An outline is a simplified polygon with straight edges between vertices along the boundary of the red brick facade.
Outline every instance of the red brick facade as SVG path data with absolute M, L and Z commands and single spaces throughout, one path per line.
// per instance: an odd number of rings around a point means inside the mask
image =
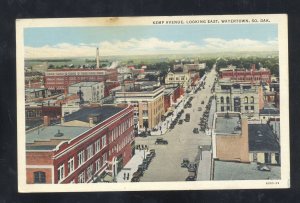
M 73 139 L 59 144 L 52 152 L 51 156 L 39 158 L 43 152 L 32 153 L 27 151 L 27 158 L 26 162 L 27 168 L 27 183 L 33 183 L 33 170 L 29 169 L 30 165 L 41 165 L 45 163 L 53 166 L 53 175 L 54 173 L 53 181 L 49 182 L 49 171 L 45 171 L 47 183 L 70 183 L 87 182 L 91 182 L 95 176 L 100 174 L 106 170 L 111 174 L 116 166 L 112 162 L 117 158 L 123 161 L 118 161 L 122 168 L 132 157 L 132 148 L 134 144 L 133 123 L 133 107 L 128 106 L 111 117 L 98 124 L 94 127 Z M 74 163 L 73 171 L 70 172 L 69 161 L 73 159 Z M 80 152 L 84 152 L 83 157 L 83 162 L 79 166 Z M 96 145 L 98 141 L 100 148 L 96 152 Z M 63 175 L 58 172 L 59 168 L 63 171 Z M 92 145 L 90 156 L 88 148 Z M 35 170 L 41 171 L 43 168 L 36 168 Z M 59 181 L 59 173 L 61 177 Z
M 261 82 L 259 81 L 270 83 L 271 81 L 271 74 L 270 70 L 266 69 L 262 70 L 257 70 L 254 68 L 253 68 L 250 70 L 239 69 L 235 70 L 226 70 L 220 71 L 220 78 L 228 78 L 232 80 L 242 81 L 253 82 Z
M 50 90 L 58 90 L 62 91 L 70 85 L 73 84 L 81 82 L 98 82 L 110 80 L 115 81 L 117 81 L 117 70 L 115 69 L 63 69 L 61 70 L 50 70 L 45 73 L 44 81 L 45 85 L 45 87 L 49 89 Z

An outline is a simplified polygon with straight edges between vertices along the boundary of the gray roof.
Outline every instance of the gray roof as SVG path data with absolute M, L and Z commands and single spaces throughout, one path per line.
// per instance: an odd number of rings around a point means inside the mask
M 264 108 L 260 110 L 260 114 L 263 115 L 279 115 L 280 113 L 279 109 L 275 108 Z
M 215 161 L 214 174 L 214 180 L 265 180 L 272 179 L 274 180 L 281 179 L 280 170 L 280 166 L 269 166 L 271 169 L 271 171 L 259 171 L 257 168 L 257 164 L 255 163 L 249 163 L 251 164 L 246 163 L 230 162 L 219 161 Z
M 280 151 L 280 147 L 275 135 L 272 130 L 268 124 L 250 124 L 248 125 L 249 143 L 249 151 L 264 152 L 278 152 Z
M 101 82 L 80 82 L 78 83 L 76 83 L 69 86 L 71 87 L 89 87 L 99 83 Z
M 78 120 L 84 122 L 89 122 L 89 119 L 90 115 L 96 115 L 100 117 L 96 124 L 101 122 L 112 116 L 117 113 L 124 109 L 123 107 L 109 106 L 103 106 L 101 107 L 85 107 L 69 115 L 65 116 L 65 122 L 68 122 L 74 120 Z
M 216 121 L 215 128 L 215 133 L 220 134 L 240 134 L 241 132 L 241 128 L 239 129 L 237 129 L 237 126 L 241 126 L 241 122 L 240 117 L 236 116 L 230 116 L 229 118 L 223 117 L 217 117 L 215 123 Z
M 50 141 L 51 139 L 55 139 L 68 140 L 72 139 L 76 137 L 91 128 L 87 127 L 71 127 L 67 126 L 53 125 L 55 126 L 51 126 L 43 127 L 39 128 L 33 131 L 27 132 L 26 135 L 26 143 L 34 143 L 34 141 Z M 63 135 L 58 137 L 54 136 L 59 132 L 64 134 Z

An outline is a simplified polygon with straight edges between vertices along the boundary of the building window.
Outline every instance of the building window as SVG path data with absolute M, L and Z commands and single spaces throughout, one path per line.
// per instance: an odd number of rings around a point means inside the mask
M 228 96 L 226 98 L 226 103 L 229 104 L 230 102 L 230 100 Z
M 100 170 L 101 166 L 101 159 L 99 159 L 101 158 L 97 159 L 95 164 L 96 166 L 95 165 L 96 169 L 95 168 L 96 171 L 96 172 Z
M 221 104 L 225 103 L 224 102 L 224 97 L 221 97 L 220 100 L 221 100 Z
M 46 177 L 45 172 L 39 171 L 35 172 L 34 173 L 34 183 L 46 183 Z
M 84 170 L 83 172 L 79 174 L 78 179 L 78 183 L 84 183 L 85 181 L 85 175 Z
M 148 117 L 148 111 L 147 110 L 143 110 L 142 115 L 146 117 L 147 115 Z
M 107 153 L 104 153 L 102 156 L 102 165 L 104 165 L 106 163 L 107 159 Z
M 252 103 L 254 103 L 254 98 L 255 97 L 251 96 L 250 101 Z
M 92 177 L 93 173 L 93 164 L 91 164 L 87 169 L 87 179 L 90 179 Z
M 248 97 L 246 97 L 248 96 L 244 97 L 244 103 L 248 103 Z
M 227 111 L 230 111 L 230 106 L 227 106 Z
M 251 110 L 254 110 L 254 106 L 251 106 Z
M 224 106 L 221 106 L 221 112 L 224 112 Z
M 58 167 L 57 175 L 58 179 L 58 181 L 61 181 L 64 177 L 64 166 L 62 163 L 62 165 Z
M 103 148 L 107 145 L 106 140 L 106 136 L 105 134 L 102 138 L 102 148 Z
M 245 110 L 247 111 L 248 110 L 248 106 L 245 106 Z
M 70 158 L 72 159 L 69 159 L 68 164 L 68 173 L 72 172 L 73 170 L 74 172 L 74 158 Z
M 98 139 L 95 143 L 95 153 L 98 153 L 100 150 L 100 139 Z
M 79 152 L 78 155 L 78 165 L 80 166 L 84 163 L 85 159 L 84 154 L 85 156 L 84 151 L 85 150 L 83 150 Z
M 89 145 L 87 148 L 87 159 L 91 158 L 93 155 L 93 145 Z

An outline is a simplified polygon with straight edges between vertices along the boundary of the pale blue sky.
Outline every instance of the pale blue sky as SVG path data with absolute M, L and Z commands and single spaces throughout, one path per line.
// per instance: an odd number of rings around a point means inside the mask
M 252 24 L 248 25 L 242 24 L 224 24 L 222 25 L 163 25 L 159 26 L 155 25 L 151 26 L 129 26 L 107 27 L 67 27 L 55 28 L 51 27 L 33 28 L 26 28 L 24 32 L 25 53 L 27 49 L 29 55 L 39 55 L 39 48 L 43 48 L 44 52 L 52 53 L 57 49 L 67 49 L 73 46 L 73 50 L 80 47 L 86 52 L 82 55 L 88 55 L 88 47 L 93 48 L 100 47 L 105 55 L 109 55 L 113 53 L 120 54 L 124 54 L 130 50 L 136 53 L 147 54 L 146 52 L 167 50 L 170 46 L 171 51 L 180 50 L 185 51 L 185 48 L 189 50 L 193 49 L 198 50 L 206 48 L 212 50 L 229 48 L 230 44 L 235 45 L 239 48 L 244 45 L 249 46 L 253 44 L 252 48 L 256 47 L 270 49 L 270 43 L 275 50 L 277 46 L 277 24 Z

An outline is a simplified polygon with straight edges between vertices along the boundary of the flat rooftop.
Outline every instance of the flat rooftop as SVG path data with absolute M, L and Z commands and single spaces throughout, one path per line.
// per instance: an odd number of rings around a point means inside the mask
M 237 126 L 241 126 L 241 121 L 240 116 L 231 114 L 229 112 L 228 116 L 229 115 L 227 118 L 226 113 L 222 116 L 220 116 L 218 115 L 215 120 L 215 133 L 220 134 L 225 134 L 223 135 L 230 134 L 240 134 L 242 129 Z
M 271 128 L 268 124 L 250 124 L 248 125 L 249 139 L 249 151 L 268 152 L 278 152 L 280 151 L 280 147 L 278 141 L 276 140 L 276 136 L 273 132 Z
M 110 117 L 124 109 L 124 107 L 118 107 L 111 105 L 107 106 L 95 107 L 84 107 L 81 109 L 71 114 L 64 117 L 65 122 L 73 121 L 74 120 L 78 120 L 84 122 L 89 122 L 89 118 L 91 115 L 95 115 L 99 116 L 99 118 L 95 124 L 100 123 Z
M 232 162 L 218 161 L 214 161 L 215 165 L 214 170 L 214 180 L 266 180 L 270 179 L 275 180 L 281 179 L 280 170 L 280 166 L 269 166 L 271 169 L 271 171 L 259 171 L 257 168 L 257 164 L 255 163 L 249 163 L 251 164 L 245 163 Z
M 50 141 L 51 139 L 62 140 L 69 140 L 74 138 L 91 128 L 87 127 L 73 127 L 57 125 L 55 125 L 53 126 L 42 127 L 35 130 L 34 131 L 26 132 L 26 142 L 27 144 L 34 143 L 34 141 Z M 60 132 L 61 133 L 59 136 L 55 136 Z
M 76 83 L 69 86 L 71 87 L 89 87 L 97 84 L 101 82 L 80 82 L 78 83 Z

